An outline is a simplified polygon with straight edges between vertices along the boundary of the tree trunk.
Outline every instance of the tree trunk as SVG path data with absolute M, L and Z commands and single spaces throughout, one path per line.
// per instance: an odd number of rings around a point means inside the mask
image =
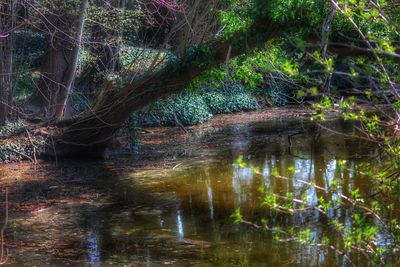
M 13 93 L 13 69 L 14 31 L 16 18 L 15 9 L 15 0 L 4 0 L 4 2 L 0 3 L 0 123 L 4 123 L 8 118 L 9 113 L 9 109 L 11 105 Z
M 44 57 L 41 69 L 41 78 L 37 89 L 31 97 L 29 103 L 36 108 L 37 115 L 43 115 L 48 118 L 58 120 L 62 118 L 64 114 L 64 110 L 69 96 L 71 92 L 76 73 L 79 56 L 79 52 L 82 39 L 85 18 L 89 3 L 89 0 L 82 0 L 79 15 L 76 19 L 69 20 L 65 18 L 65 21 L 71 21 L 71 24 L 76 24 L 75 27 L 68 25 L 59 25 L 55 30 L 54 34 L 49 36 L 47 53 Z M 75 28 L 75 33 L 70 33 L 70 28 Z M 53 18 L 54 22 L 61 18 Z M 59 31 L 59 29 L 64 29 L 64 31 Z
M 54 113 L 54 108 L 56 101 L 57 95 L 63 85 L 64 76 L 68 68 L 69 61 L 67 59 L 71 58 L 71 53 L 69 49 L 64 47 L 65 43 L 61 41 L 53 41 L 51 45 L 51 40 L 49 40 L 49 47 L 43 59 L 41 67 L 41 76 L 36 90 L 30 98 L 29 101 L 29 105 L 33 107 L 37 116 L 42 116 L 49 119 L 53 117 Z
M 93 108 L 89 109 L 72 119 L 62 121 L 57 125 L 63 128 L 62 132 L 55 136 L 55 146 L 49 148 L 48 153 L 63 156 L 100 156 L 106 148 L 108 143 L 113 137 L 115 133 L 130 116 L 132 112 L 139 110 L 158 99 L 168 96 L 184 88 L 187 83 L 215 65 L 224 62 L 229 50 L 232 57 L 245 53 L 248 49 L 264 43 L 274 37 L 277 33 L 277 25 L 273 25 L 270 21 L 264 18 L 253 25 L 247 34 L 243 36 L 236 36 L 227 41 L 216 41 L 208 45 L 213 53 L 213 64 L 204 67 L 200 67 L 194 62 L 210 62 L 209 54 L 201 54 L 201 50 L 196 56 L 190 55 L 180 62 L 178 66 L 175 64 L 168 65 L 161 70 L 152 72 L 142 79 L 132 84 L 129 84 L 119 91 L 115 90 L 114 86 L 112 82 L 108 83 L 106 87 L 100 94 Z

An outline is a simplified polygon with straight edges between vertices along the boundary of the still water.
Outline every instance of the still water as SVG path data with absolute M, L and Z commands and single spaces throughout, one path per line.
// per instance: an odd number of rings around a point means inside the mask
M 239 206 L 245 218 L 256 222 L 262 217 L 267 217 L 272 225 L 285 226 L 294 222 L 312 227 L 312 236 L 327 230 L 327 222 L 317 214 L 290 216 L 274 216 L 268 209 L 260 207 L 260 187 L 265 187 L 277 194 L 293 192 L 296 197 L 306 196 L 309 203 L 316 203 L 321 193 L 299 181 L 311 182 L 323 187 L 329 187 L 335 179 L 341 182 L 343 194 L 348 194 L 353 188 L 359 188 L 362 195 L 373 194 L 372 182 L 357 169 L 360 164 L 378 166 L 381 160 L 379 151 L 367 142 L 325 131 L 316 141 L 315 128 L 301 127 L 302 121 L 285 122 L 277 121 L 255 123 L 241 126 L 230 127 L 192 136 L 183 146 L 185 150 L 167 157 L 174 157 L 174 164 L 163 167 L 157 164 L 166 158 L 156 158 L 140 166 L 129 166 L 138 159 L 127 158 L 101 163 L 61 163 L 57 166 L 42 166 L 37 170 L 28 169 L 22 176 L 36 176 L 37 180 L 28 182 L 21 177 L 10 185 L 10 199 L 16 199 L 17 204 L 10 203 L 10 217 L 6 232 L 6 247 L 9 251 L 8 264 L 15 266 L 247 266 L 347 266 L 347 262 L 340 255 L 314 247 L 295 243 L 274 241 L 272 235 L 249 226 L 233 224 L 231 215 Z M 352 133 L 352 126 L 336 121 L 329 126 L 336 130 Z M 334 215 L 350 223 L 351 213 L 346 210 L 336 210 Z M 24 206 L 31 202 L 44 204 L 42 208 L 30 210 Z M 271 173 L 277 172 L 291 179 L 276 179 Z M 236 162 L 240 156 L 249 164 L 243 167 Z M 288 167 L 294 167 L 294 174 L 289 176 Z M 355 261 L 361 265 L 364 259 L 360 257 Z M 342 169 L 343 161 L 347 167 Z

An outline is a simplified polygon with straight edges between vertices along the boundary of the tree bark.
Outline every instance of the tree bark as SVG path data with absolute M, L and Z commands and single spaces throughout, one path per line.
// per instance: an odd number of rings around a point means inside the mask
M 37 89 L 31 97 L 28 103 L 35 108 L 37 115 L 43 115 L 48 118 L 58 120 L 62 118 L 64 114 L 64 110 L 74 82 L 79 56 L 79 52 L 82 39 L 85 18 L 89 3 L 89 0 L 82 0 L 79 15 L 75 19 L 67 18 L 63 18 L 56 16 L 49 16 L 49 20 L 56 26 L 53 33 L 49 35 L 47 54 L 45 54 L 41 68 L 41 78 Z M 66 25 L 61 24 L 70 21 Z M 71 29 L 76 29 L 72 33 Z
M 69 61 L 68 60 L 71 56 L 70 50 L 64 46 L 65 43 L 60 40 L 55 40 L 50 44 L 51 40 L 49 40 L 48 48 L 46 53 L 43 58 L 40 73 L 41 74 L 37 89 L 35 91 L 29 99 L 29 106 L 33 107 L 36 115 L 41 117 L 42 116 L 49 119 L 53 117 L 54 113 L 54 107 L 57 95 L 61 88 L 64 76 L 68 68 Z
M 63 83 L 58 93 L 56 101 L 54 117 L 58 120 L 63 117 L 65 108 L 70 94 L 71 94 L 73 83 L 75 79 L 76 72 L 79 58 L 79 53 L 82 40 L 84 25 L 86 14 L 89 4 L 89 0 L 82 0 L 80 11 L 79 18 L 76 29 L 75 43 L 73 48 L 71 52 L 71 57 L 70 64 L 67 69 Z
M 16 5 L 15 0 L 6 0 L 0 4 L 0 73 L 0 123 L 4 123 L 8 118 L 9 113 L 9 109 L 11 105 L 13 93 L 13 63 L 14 41 L 14 33 L 16 18 Z
M 81 114 L 72 119 L 62 121 L 57 125 L 63 128 L 62 132 L 54 136 L 56 146 L 49 148 L 48 153 L 60 156 L 100 156 L 106 148 L 108 143 L 113 137 L 115 133 L 130 116 L 132 112 L 137 111 L 154 101 L 172 94 L 183 89 L 187 83 L 215 65 L 225 62 L 229 50 L 232 58 L 244 53 L 249 49 L 264 43 L 276 36 L 278 27 L 269 20 L 264 18 L 256 22 L 250 29 L 247 34 L 232 37 L 229 41 L 215 41 L 207 45 L 214 52 L 212 57 L 214 63 L 207 66 L 199 67 L 196 62 L 209 60 L 209 58 L 202 58 L 201 54 L 196 56 L 188 55 L 181 62 L 179 66 L 173 65 L 168 65 L 161 70 L 150 73 L 144 78 L 132 84 L 129 84 L 119 91 L 115 90 L 113 83 L 111 81 L 100 94 L 93 108 L 89 109 Z

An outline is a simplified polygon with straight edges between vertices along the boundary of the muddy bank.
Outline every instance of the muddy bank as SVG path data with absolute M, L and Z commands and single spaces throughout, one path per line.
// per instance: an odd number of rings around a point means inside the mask
M 133 155 L 136 160 L 156 158 L 174 158 L 186 155 L 194 155 L 201 147 L 204 154 L 204 147 L 211 151 L 217 149 L 221 149 L 231 143 L 235 137 L 234 129 L 237 129 L 262 123 L 269 123 L 270 138 L 281 138 L 283 133 L 287 134 L 296 133 L 302 131 L 304 125 L 309 123 L 309 118 L 312 114 L 312 110 L 302 107 L 295 106 L 272 108 L 251 112 L 220 115 L 213 118 L 209 121 L 200 125 L 185 127 L 154 127 L 143 130 L 137 130 L 137 135 L 139 143 L 137 148 Z M 111 159 L 122 155 L 121 151 L 113 151 Z M 127 140 L 121 137 L 121 143 L 126 144 Z
M 206 123 L 194 126 L 186 127 L 168 127 L 138 128 L 129 133 L 125 129 L 116 137 L 118 141 L 111 144 L 106 154 L 106 158 L 111 155 L 117 157 L 122 155 L 144 153 L 151 153 L 158 149 L 161 145 L 175 145 L 180 146 L 192 136 L 214 131 L 226 127 L 234 126 L 239 127 L 244 125 L 262 121 L 287 119 L 304 118 L 311 115 L 311 111 L 303 107 L 284 107 L 280 108 L 272 108 L 251 112 L 221 115 L 215 117 Z M 52 140 L 50 134 L 52 130 L 45 127 L 38 128 L 33 124 L 23 121 L 19 121 L 7 125 L 1 128 L 0 135 L 0 162 L 5 163 L 28 161 L 35 163 L 45 154 L 46 147 L 51 147 Z M 126 150 L 133 141 L 135 143 L 133 148 Z

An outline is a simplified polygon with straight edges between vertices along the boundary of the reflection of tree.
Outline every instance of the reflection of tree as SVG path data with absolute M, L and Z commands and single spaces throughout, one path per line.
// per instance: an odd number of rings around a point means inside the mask
M 142 259 L 146 257 L 152 261 L 162 258 L 176 257 L 171 250 L 185 253 L 182 248 L 173 248 L 174 242 L 185 242 L 190 238 L 197 238 L 216 242 L 216 247 L 221 248 L 218 242 L 224 242 L 236 247 L 244 256 L 251 254 L 250 259 L 261 250 L 268 254 L 274 252 L 308 265 L 331 263 L 340 264 L 341 258 L 335 258 L 336 253 L 326 253 L 317 247 L 309 248 L 272 244 L 271 236 L 244 230 L 230 226 L 230 216 L 237 206 L 241 205 L 243 213 L 257 219 L 266 214 L 270 226 L 287 227 L 294 225 L 300 227 L 311 227 L 310 235 L 316 239 L 327 233 L 328 220 L 321 215 L 316 222 L 309 209 L 307 214 L 296 215 L 298 219 L 287 214 L 282 215 L 270 209 L 258 207 L 260 193 L 257 189 L 262 185 L 275 194 L 284 195 L 288 192 L 293 192 L 298 198 L 305 194 L 309 197 L 308 201 L 323 197 L 327 200 L 332 199 L 332 193 L 326 193 L 325 188 L 330 188 L 334 179 L 338 180 L 345 191 L 339 193 L 350 192 L 348 186 L 352 181 L 351 171 L 346 168 L 339 169 L 340 160 L 346 159 L 347 150 L 354 152 L 362 147 L 344 147 L 323 138 L 314 146 L 302 141 L 299 147 L 293 147 L 303 158 L 286 154 L 287 143 L 271 142 L 268 138 L 261 139 L 256 136 L 243 137 L 249 139 L 244 147 L 232 147 L 195 164 L 160 174 L 160 170 L 130 176 L 136 171 L 124 166 L 120 169 L 106 164 L 95 167 L 88 171 L 87 166 L 74 171 L 68 164 L 64 169 L 63 177 L 68 173 L 74 177 L 87 178 L 88 172 L 95 172 L 106 178 L 95 181 L 89 188 L 105 188 L 110 195 L 108 200 L 114 204 L 102 206 L 81 204 L 64 209 L 64 214 L 55 218 L 56 209 L 46 211 L 47 217 L 40 224 L 49 224 L 53 219 L 53 225 L 47 226 L 46 230 L 55 230 L 47 234 L 53 239 L 60 239 L 74 227 L 73 231 L 78 231 L 81 235 L 64 241 L 71 247 L 86 246 L 83 254 L 87 259 L 87 243 L 78 245 L 78 241 L 91 239 L 98 249 L 93 250 L 94 256 L 100 251 L 102 262 L 113 261 L 112 255 L 122 259 Z M 342 222 L 351 220 L 352 212 L 345 213 L 345 208 L 335 208 L 332 216 Z M 60 184 L 54 182 L 43 186 L 32 184 L 26 184 L 26 189 L 44 188 L 47 197 L 49 187 Z M 236 164 L 237 155 L 242 155 L 248 166 L 244 167 Z M 281 256 L 273 254 L 267 262 L 282 262 Z M 340 236 L 333 236 L 331 240 L 334 246 L 340 247 Z M 41 242 L 44 238 L 42 234 L 38 239 L 37 229 L 31 234 Z M 63 190 L 57 190 L 55 198 L 61 198 Z M 274 176 L 275 172 L 289 179 L 281 179 Z M 260 167 L 258 174 L 251 166 Z M 323 190 L 312 188 L 314 183 Z M 246 248 L 253 248 L 254 252 L 248 252 Z M 288 170 L 292 167 L 296 170 L 292 173 Z M 194 257 L 182 254 L 178 257 Z M 300 205 L 290 203 L 292 208 Z M 69 215 L 68 222 L 62 219 Z M 147 244 L 156 246 L 148 249 Z M 66 187 L 74 186 L 73 182 Z
M 4 223 L 1 229 L 0 235 L 1 241 L 1 250 L 0 261 L 0 265 L 6 264 L 8 260 L 9 253 L 7 248 L 5 252 L 4 245 L 5 247 L 4 240 L 4 232 L 7 226 L 8 222 L 8 215 L 9 217 L 8 210 L 8 188 L 6 188 L 5 195 L 5 214 Z

